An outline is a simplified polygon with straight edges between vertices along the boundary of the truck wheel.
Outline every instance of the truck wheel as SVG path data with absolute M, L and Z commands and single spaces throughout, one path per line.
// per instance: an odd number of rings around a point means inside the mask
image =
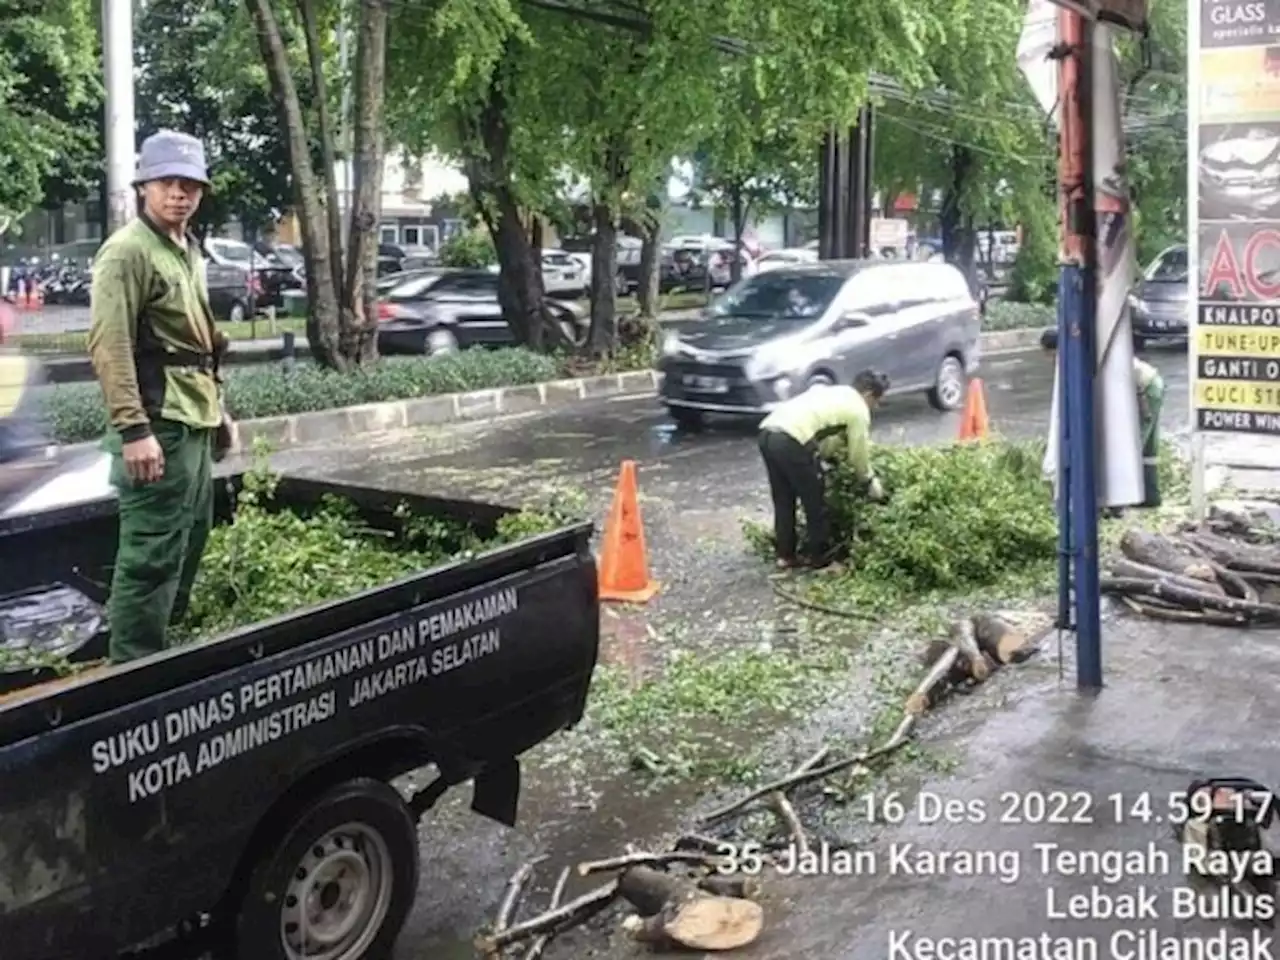
M 415 898 L 420 869 L 415 819 L 398 793 L 383 781 L 355 778 L 332 789 L 303 810 L 280 841 L 262 855 L 250 876 L 234 930 L 235 955 L 242 960 L 383 960 L 388 957 Z

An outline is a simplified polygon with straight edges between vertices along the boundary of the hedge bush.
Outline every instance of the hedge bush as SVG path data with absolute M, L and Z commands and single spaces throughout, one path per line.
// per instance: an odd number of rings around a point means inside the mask
M 305 364 L 287 370 L 280 366 L 231 369 L 227 374 L 226 395 L 229 412 L 238 420 L 308 412 L 352 405 L 518 385 L 553 380 L 566 375 L 563 359 L 518 348 L 487 351 L 467 351 L 436 358 L 384 358 L 373 369 L 344 375 Z M 74 443 L 99 439 L 107 429 L 106 411 L 99 385 L 92 382 L 52 386 L 45 398 L 45 410 L 55 442 Z
M 984 332 L 993 332 L 1018 329 L 1040 328 L 1056 325 L 1056 306 L 1013 302 L 1001 300 L 990 303 L 983 319 L 982 328 Z

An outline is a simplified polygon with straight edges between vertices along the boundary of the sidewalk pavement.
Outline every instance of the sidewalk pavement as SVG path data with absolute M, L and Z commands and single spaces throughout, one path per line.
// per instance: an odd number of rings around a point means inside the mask
M 1004 670 L 975 696 L 943 708 L 920 734 L 926 750 L 964 756 L 954 776 L 928 779 L 915 797 L 905 791 L 903 819 L 860 848 L 861 874 L 793 876 L 766 883 L 766 932 L 757 944 L 737 955 L 755 960 L 1012 960 L 1018 958 L 1094 960 L 1268 960 L 1272 933 L 1218 923 L 1212 892 L 1197 901 L 1189 880 L 1171 826 L 1179 794 L 1197 777 L 1239 775 L 1280 786 L 1280 633 L 1169 624 L 1113 613 L 1104 626 L 1105 689 L 1096 694 L 1077 693 L 1069 650 L 1062 683 L 1057 678 L 1056 641 L 1051 633 L 1037 665 Z M 1243 938 L 1244 953 L 1161 953 L 1152 937 L 1173 937 L 1194 945 L 1216 937 Z M 607 957 L 641 957 L 641 950 L 617 942 Z M 957 822 L 924 822 L 944 802 Z M 873 786 L 881 803 L 889 786 Z M 994 709 L 972 709 L 975 699 Z

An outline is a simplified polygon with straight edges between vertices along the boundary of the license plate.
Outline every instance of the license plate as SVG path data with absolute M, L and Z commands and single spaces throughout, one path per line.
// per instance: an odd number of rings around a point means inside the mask
M 683 382 L 689 389 L 707 393 L 728 393 L 729 383 L 725 378 L 691 375 L 686 375 Z

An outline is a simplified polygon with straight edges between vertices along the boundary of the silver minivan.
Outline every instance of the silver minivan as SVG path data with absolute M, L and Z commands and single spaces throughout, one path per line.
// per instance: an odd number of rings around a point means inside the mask
M 891 395 L 921 391 L 938 410 L 955 410 L 964 404 L 967 378 L 978 370 L 981 312 L 963 275 L 950 264 L 931 262 L 863 260 L 788 265 L 744 279 L 708 306 L 701 316 L 666 336 L 658 366 L 663 375 L 661 397 L 673 419 L 686 427 L 700 424 L 705 414 L 761 415 L 817 382 L 850 384 L 857 373 L 870 367 L 889 375 Z

